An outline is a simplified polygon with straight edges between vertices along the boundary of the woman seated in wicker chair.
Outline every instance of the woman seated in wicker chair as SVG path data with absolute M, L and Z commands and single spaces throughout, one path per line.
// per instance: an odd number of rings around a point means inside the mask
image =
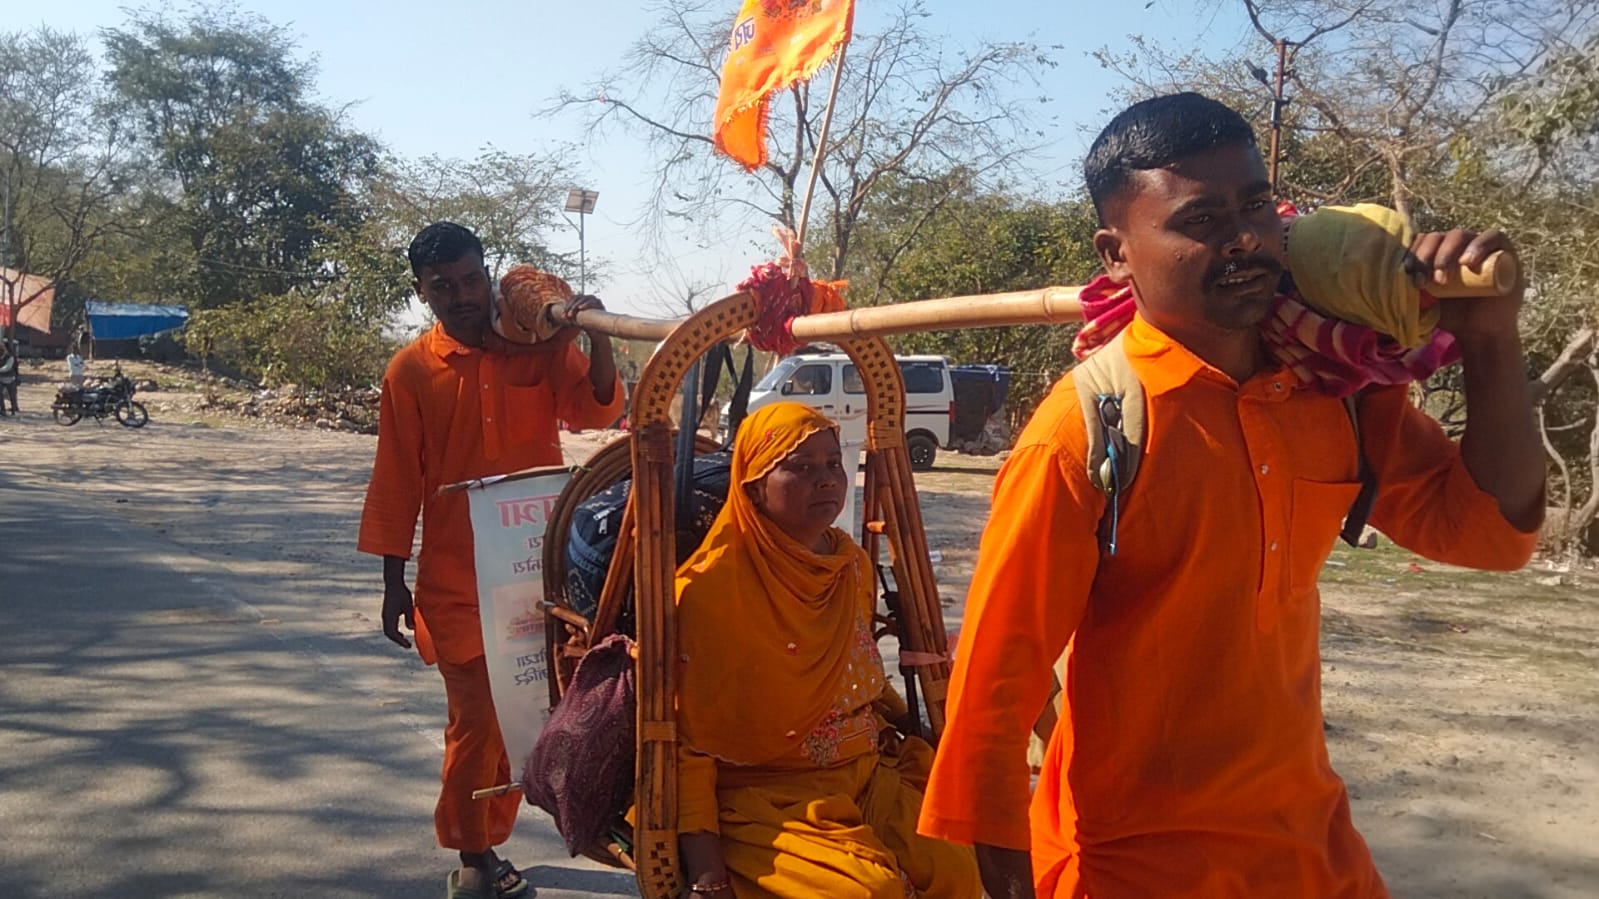
M 788 401 L 763 408 L 743 422 L 736 439 L 728 499 L 699 550 L 678 570 L 680 859 L 692 895 L 750 897 L 946 897 L 968 899 L 982 894 L 972 849 L 919 836 L 914 830 L 933 750 L 920 739 L 899 737 L 887 722 L 907 716 L 906 704 L 888 684 L 872 633 L 873 599 L 870 560 L 848 534 L 832 525 L 853 482 L 843 466 L 836 424 L 809 407 Z

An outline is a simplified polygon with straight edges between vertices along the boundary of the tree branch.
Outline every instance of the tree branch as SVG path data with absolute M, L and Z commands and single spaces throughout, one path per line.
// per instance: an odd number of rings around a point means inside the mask
M 1581 329 L 1572 335 L 1556 360 L 1529 385 L 1530 400 L 1537 405 L 1541 405 L 1564 385 L 1569 379 L 1583 370 L 1595 352 L 1596 332 L 1590 327 Z

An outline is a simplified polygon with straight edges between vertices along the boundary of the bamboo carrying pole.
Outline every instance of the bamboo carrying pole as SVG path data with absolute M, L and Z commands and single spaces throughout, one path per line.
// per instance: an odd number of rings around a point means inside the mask
M 473 790 L 472 797 L 475 801 L 507 794 L 511 792 L 521 790 L 524 786 L 519 780 L 487 788 Z
M 675 506 L 672 485 L 671 398 L 692 364 L 718 342 L 752 327 L 759 318 L 759 299 L 747 290 L 724 298 L 681 322 L 650 321 L 607 313 L 579 313 L 578 325 L 663 340 L 643 371 L 630 406 L 636 429 L 631 442 L 634 483 L 630 506 L 638 646 L 638 736 L 635 853 L 639 886 L 646 899 L 668 899 L 682 892 L 682 871 L 677 851 L 676 710 Z M 836 340 L 861 371 L 868 393 L 868 522 L 881 512 L 883 534 L 888 540 L 905 615 L 903 639 L 921 658 L 913 663 L 935 736 L 943 727 L 943 709 L 950 669 L 948 644 L 904 436 L 902 375 L 887 344 L 876 334 L 955 327 L 1064 321 L 1080 316 L 1074 288 L 1049 288 L 1020 294 L 950 298 L 796 319 L 792 330 L 798 338 Z M 1513 258 L 1506 257 L 1460 281 L 1460 289 L 1444 285 L 1438 295 L 1490 295 L 1507 292 L 1520 278 Z
M 1499 251 L 1490 255 L 1483 263 L 1480 271 L 1474 272 L 1464 266 L 1459 266 L 1444 284 L 1430 284 L 1423 289 L 1437 298 L 1456 298 L 1482 296 L 1500 296 L 1510 294 L 1522 280 L 1521 264 L 1516 256 L 1506 251 Z
M 1075 322 L 1083 318 L 1078 297 L 1081 287 L 1055 286 L 1036 290 L 931 299 L 798 317 L 792 324 L 793 337 L 801 341 L 836 341 L 853 338 L 950 329 Z M 1490 256 L 1477 273 L 1462 266 L 1445 284 L 1428 284 L 1426 292 L 1440 298 L 1507 295 L 1522 278 L 1518 259 L 1503 250 Z M 622 339 L 663 340 L 682 320 L 648 319 L 604 311 L 585 311 L 577 314 L 576 324 Z M 564 305 L 557 303 L 550 306 L 550 313 L 556 321 L 562 320 Z
M 954 297 L 854 309 L 801 317 L 793 322 L 793 336 L 800 341 L 833 340 L 851 337 L 882 336 L 920 331 L 1046 323 L 1080 322 L 1083 316 L 1079 297 L 1080 287 L 1048 287 L 1040 290 Z

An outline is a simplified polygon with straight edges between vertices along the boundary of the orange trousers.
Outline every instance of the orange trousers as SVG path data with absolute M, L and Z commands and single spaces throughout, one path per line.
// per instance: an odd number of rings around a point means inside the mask
M 503 796 L 473 799 L 472 791 L 512 781 L 509 764 L 498 727 L 484 657 L 480 656 L 465 664 L 456 666 L 440 658 L 436 664 L 445 682 L 448 708 L 441 792 L 435 811 L 435 827 L 440 847 L 479 854 L 503 843 L 510 837 L 523 796 L 519 789 Z

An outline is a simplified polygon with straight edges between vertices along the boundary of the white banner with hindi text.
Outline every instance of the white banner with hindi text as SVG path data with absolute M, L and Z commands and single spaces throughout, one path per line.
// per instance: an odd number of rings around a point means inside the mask
M 513 778 L 517 779 L 550 714 L 545 615 L 539 605 L 543 598 L 542 561 L 545 539 L 559 539 L 561 535 L 545 535 L 546 525 L 570 473 L 562 471 L 530 477 L 487 479 L 468 488 L 486 665 L 494 703 Z

